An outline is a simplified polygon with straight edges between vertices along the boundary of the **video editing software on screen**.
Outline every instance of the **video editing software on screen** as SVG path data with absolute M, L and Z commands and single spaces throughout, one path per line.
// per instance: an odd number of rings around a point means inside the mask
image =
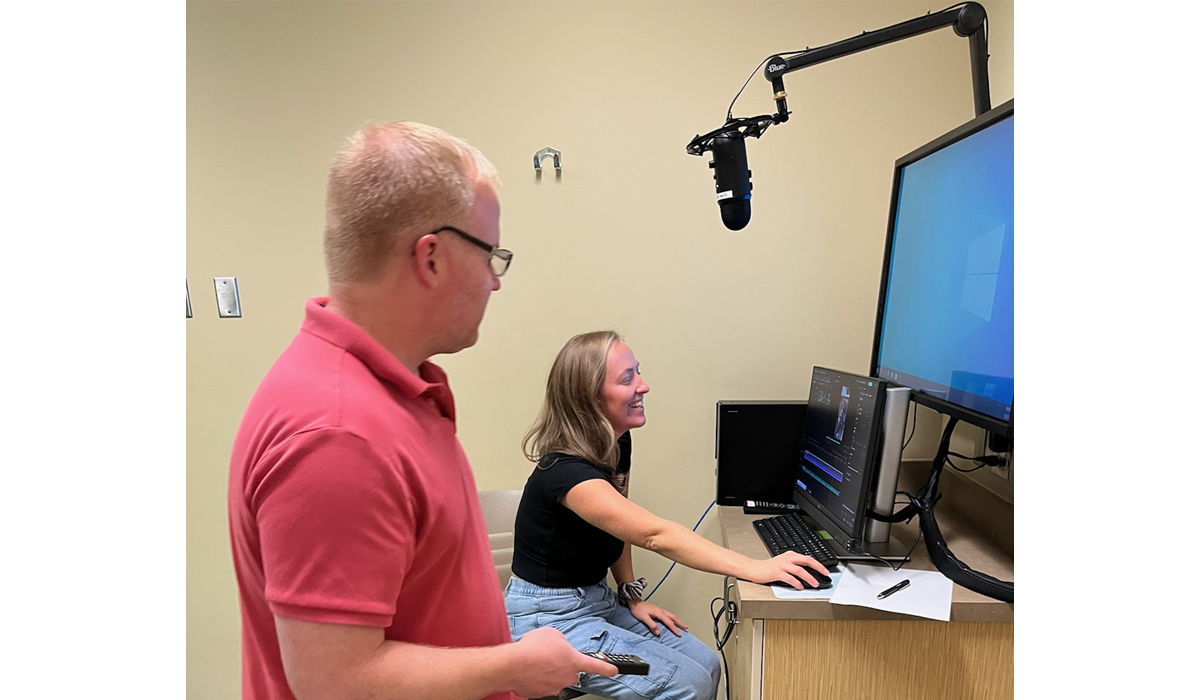
M 864 505 L 864 493 L 874 472 L 874 467 L 871 463 L 877 431 L 876 422 L 880 404 L 880 383 L 875 379 L 837 372 L 818 367 L 814 370 L 805 425 L 797 490 L 808 495 L 823 507 L 827 515 L 841 523 L 847 532 L 855 536 L 857 520 Z

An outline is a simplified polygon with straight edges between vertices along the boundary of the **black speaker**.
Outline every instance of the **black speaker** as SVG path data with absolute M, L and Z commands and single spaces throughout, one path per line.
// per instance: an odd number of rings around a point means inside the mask
M 795 474 L 799 467 L 803 428 L 808 401 L 718 401 L 716 407 L 717 505 L 742 505 L 748 500 L 792 503 Z

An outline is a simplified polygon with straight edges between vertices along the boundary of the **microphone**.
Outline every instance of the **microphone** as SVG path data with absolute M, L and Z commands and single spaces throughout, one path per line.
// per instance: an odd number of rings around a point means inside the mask
M 687 154 L 699 156 L 710 149 L 713 153 L 713 159 L 708 166 L 713 169 L 718 203 L 720 207 L 722 220 L 727 229 L 734 231 L 743 229 L 750 221 L 751 173 L 747 167 L 745 139 L 749 136 L 757 138 L 771 125 L 786 120 L 786 115 L 763 115 L 755 117 L 736 119 L 730 116 L 724 125 L 702 136 L 698 135 L 689 142 L 686 148 Z
M 750 181 L 751 172 L 747 168 L 745 137 L 737 128 L 714 136 L 712 143 L 713 160 L 709 162 L 709 167 L 713 169 L 717 195 L 722 221 L 726 228 L 733 231 L 741 230 L 748 224 L 751 214 L 750 201 L 752 185 Z

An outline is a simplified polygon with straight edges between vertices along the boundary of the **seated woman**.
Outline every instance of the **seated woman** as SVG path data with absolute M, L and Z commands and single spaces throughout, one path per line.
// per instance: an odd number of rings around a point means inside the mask
M 799 577 L 815 586 L 817 581 L 803 566 L 829 573 L 811 557 L 789 552 L 769 560 L 755 560 L 723 548 L 679 524 L 658 517 L 628 500 L 631 440 L 628 431 L 646 424 L 643 396 L 649 391 L 632 351 L 615 332 L 603 331 L 574 336 L 563 348 L 552 365 L 542 411 L 522 443 L 527 457 L 538 464 L 526 484 L 516 519 L 512 576 L 505 601 L 514 640 L 539 627 L 554 626 L 580 651 L 638 655 L 650 663 L 649 676 L 619 675 L 611 678 L 582 674 L 579 686 L 592 695 L 621 699 L 654 698 L 713 700 L 722 673 L 718 657 L 671 612 L 641 599 L 646 579 L 634 579 L 630 545 L 640 546 L 695 569 L 763 583 L 786 581 L 800 589 Z M 613 593 L 605 581 L 610 567 L 619 592 Z

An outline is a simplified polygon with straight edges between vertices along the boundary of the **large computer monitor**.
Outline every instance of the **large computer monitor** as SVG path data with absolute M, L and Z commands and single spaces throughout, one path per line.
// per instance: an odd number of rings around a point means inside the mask
M 1005 437 L 1012 437 L 1014 369 L 1014 101 L 1008 101 L 896 161 L 871 368 L 872 375 L 912 388 L 912 400 Z
M 867 516 L 867 500 L 873 488 L 879 463 L 878 456 L 886 386 L 877 379 L 814 366 L 804 426 L 799 468 L 794 489 L 794 500 L 827 531 L 844 550 L 851 552 L 859 549 Z

